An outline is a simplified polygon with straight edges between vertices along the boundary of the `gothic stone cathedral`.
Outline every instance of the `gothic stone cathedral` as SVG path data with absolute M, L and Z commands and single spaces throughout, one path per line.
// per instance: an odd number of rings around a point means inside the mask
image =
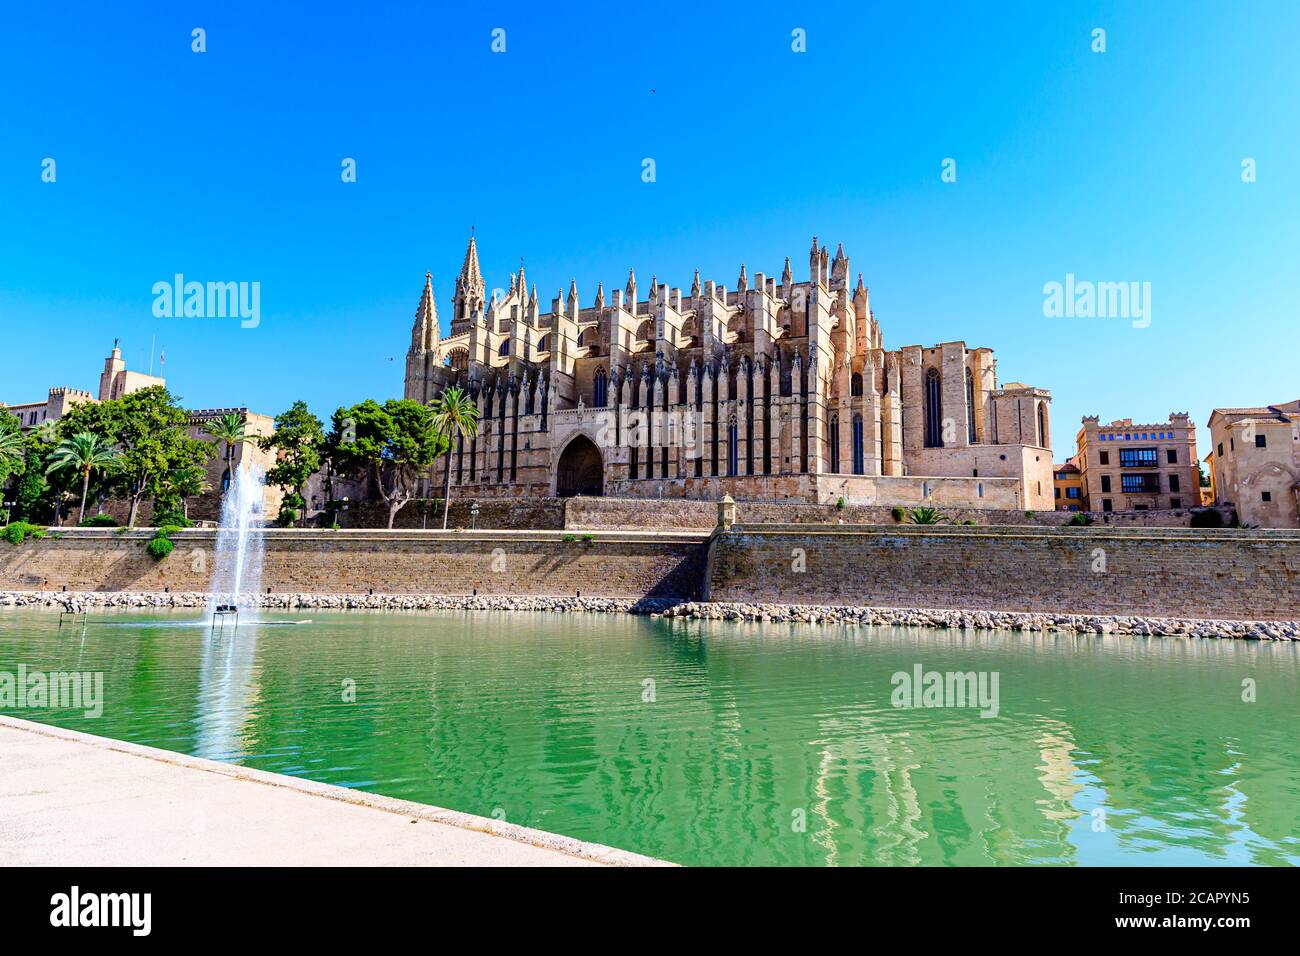
M 641 300 L 634 273 L 608 300 L 601 284 L 590 307 L 581 307 L 575 281 L 543 313 L 521 267 L 505 295 L 488 298 L 472 236 L 455 287 L 449 335 L 442 337 L 431 276 L 426 276 L 406 361 L 404 397 L 428 403 L 451 384 L 467 390 L 482 411 L 479 435 L 454 447 L 449 459 L 453 484 L 478 497 L 598 495 L 780 500 L 1049 510 L 1053 508 L 1048 391 L 1012 382 L 999 388 L 992 351 L 958 342 L 886 350 L 860 274 L 851 288 L 849 261 L 840 247 L 834 257 L 813 238 L 807 281 L 794 282 L 788 258 L 780 280 L 742 269 L 734 291 L 695 275 L 689 295 L 652 279 Z M 439 493 L 442 462 L 430 477 L 429 491 Z

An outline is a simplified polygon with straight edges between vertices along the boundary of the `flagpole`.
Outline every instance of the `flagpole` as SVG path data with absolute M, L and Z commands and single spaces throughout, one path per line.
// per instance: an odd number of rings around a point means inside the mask
M 156 334 L 151 337 L 150 365 L 149 368 L 149 375 L 152 376 L 153 366 L 154 352 L 156 344 Z

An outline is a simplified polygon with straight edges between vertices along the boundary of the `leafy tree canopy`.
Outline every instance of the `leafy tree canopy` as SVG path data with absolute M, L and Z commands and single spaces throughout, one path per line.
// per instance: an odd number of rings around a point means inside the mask
M 118 447 L 120 458 L 110 485 L 112 492 L 128 499 L 131 504 L 129 525 L 133 525 L 139 502 L 148 494 L 159 494 L 164 480 L 169 473 L 206 462 L 215 450 L 212 443 L 188 436 L 188 414 L 164 386 L 151 386 L 109 401 L 76 405 L 59 421 L 58 434 L 63 439 L 82 432 L 99 434 Z
M 421 403 L 405 399 L 385 401 L 382 405 L 371 399 L 347 408 L 340 408 L 333 414 L 331 431 L 326 441 L 327 454 L 339 472 L 371 475 L 380 495 L 389 507 L 389 528 L 401 507 L 413 497 L 418 479 L 427 473 L 435 458 L 446 452 L 449 446 L 448 437 L 438 434 L 432 411 Z

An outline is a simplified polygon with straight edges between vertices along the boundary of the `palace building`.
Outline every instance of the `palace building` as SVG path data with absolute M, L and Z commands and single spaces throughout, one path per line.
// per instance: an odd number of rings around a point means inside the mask
M 993 351 L 956 342 L 887 350 L 860 273 L 854 286 L 842 247 L 833 255 L 813 237 L 807 280 L 795 282 L 788 257 L 779 279 L 742 268 L 734 290 L 695 275 L 688 294 L 652 278 L 642 289 L 630 271 L 625 287 L 608 293 L 599 284 L 590 305 L 582 306 L 575 280 L 543 310 L 521 267 L 506 291 L 488 296 L 472 236 L 455 287 L 448 335 L 442 331 L 430 274 L 420 297 L 406 363 L 404 397 L 428 404 L 448 385 L 466 389 L 482 411 L 479 435 L 459 443 L 448 458 L 453 484 L 481 497 L 594 495 L 747 499 L 1052 510 L 1053 492 L 1049 391 L 1017 383 L 998 384 Z M 429 492 L 437 495 L 442 479 L 441 461 L 430 476 Z

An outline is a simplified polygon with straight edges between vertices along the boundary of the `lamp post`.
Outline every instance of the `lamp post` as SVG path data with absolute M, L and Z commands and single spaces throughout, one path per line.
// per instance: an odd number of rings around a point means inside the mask
M 479 506 L 476 500 L 470 507 L 471 525 L 471 529 L 476 529 L 476 521 L 479 511 Z

